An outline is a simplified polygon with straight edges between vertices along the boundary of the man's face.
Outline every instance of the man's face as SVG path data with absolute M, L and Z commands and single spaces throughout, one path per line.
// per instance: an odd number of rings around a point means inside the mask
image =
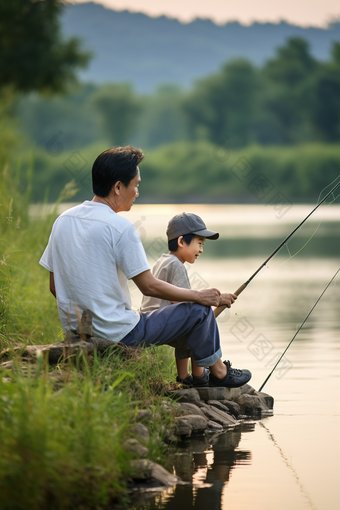
M 129 211 L 131 208 L 135 200 L 139 196 L 138 187 L 141 180 L 139 168 L 137 166 L 137 173 L 135 177 L 131 180 L 127 187 L 121 184 L 120 191 L 120 196 L 121 204 L 120 211 Z

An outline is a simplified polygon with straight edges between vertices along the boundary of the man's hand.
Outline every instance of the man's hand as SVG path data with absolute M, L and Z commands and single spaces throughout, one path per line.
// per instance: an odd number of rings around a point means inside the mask
M 230 308 L 237 298 L 237 296 L 236 294 L 228 293 L 222 293 L 221 296 L 221 301 L 218 306 L 222 306 L 223 305 L 227 307 L 228 308 Z
M 169 300 L 173 302 L 192 301 L 207 306 L 218 306 L 221 294 L 219 290 L 214 288 L 197 291 L 195 290 L 181 288 L 155 278 L 149 269 L 132 278 L 135 283 L 143 294 L 147 296 L 152 296 L 161 299 Z
M 208 306 L 218 306 L 220 302 L 220 297 L 222 296 L 219 290 L 215 288 L 210 288 L 212 289 L 206 289 L 198 291 L 197 292 L 198 300 L 197 302 L 203 305 Z

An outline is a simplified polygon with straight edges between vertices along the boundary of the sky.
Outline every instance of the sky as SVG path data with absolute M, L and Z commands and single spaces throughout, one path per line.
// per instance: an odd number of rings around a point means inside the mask
M 133 0 L 91 0 L 116 10 L 129 10 L 135 12 L 142 12 L 154 17 L 162 15 L 179 19 L 183 22 L 188 22 L 198 17 L 212 19 L 215 23 L 223 24 L 229 21 L 238 21 L 243 24 L 248 25 L 255 21 L 276 23 L 282 20 L 301 26 L 317 26 L 325 27 L 330 22 L 336 20 L 340 22 L 340 0 L 334 0 L 236 0 Z M 76 3 L 82 3 L 87 0 L 70 0 Z

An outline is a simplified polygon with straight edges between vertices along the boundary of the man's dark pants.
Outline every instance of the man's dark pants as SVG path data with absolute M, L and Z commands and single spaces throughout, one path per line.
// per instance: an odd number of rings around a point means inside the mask
M 144 346 L 169 344 L 177 347 L 176 341 L 180 340 L 185 342 L 190 350 L 197 366 L 206 367 L 214 365 L 222 355 L 220 344 L 219 332 L 214 314 L 211 307 L 207 307 L 196 303 L 188 302 L 184 302 L 168 306 L 151 312 L 142 313 L 139 322 L 130 333 L 123 338 L 121 342 L 128 346 L 146 345 Z

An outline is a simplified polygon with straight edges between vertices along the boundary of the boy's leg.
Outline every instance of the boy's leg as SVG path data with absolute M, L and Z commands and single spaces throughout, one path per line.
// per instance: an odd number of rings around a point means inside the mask
M 204 373 L 204 367 L 198 367 L 193 357 L 191 357 L 192 373 L 195 377 L 202 377 Z
M 222 352 L 220 347 L 219 334 L 215 317 L 211 307 L 206 307 L 196 303 L 188 302 L 165 307 L 148 313 L 142 313 L 139 322 L 132 331 L 121 340 L 123 344 L 132 346 L 141 345 L 161 345 L 168 344 L 184 335 L 197 366 L 202 367 L 210 366 L 211 371 L 210 382 L 212 386 L 237 387 L 247 383 L 251 377 L 249 370 L 243 370 L 231 369 L 231 363 L 221 361 Z
M 209 367 L 211 373 L 216 377 L 220 379 L 224 378 L 227 374 L 227 369 L 226 365 L 222 362 L 222 359 L 219 359 L 215 364 Z
M 176 357 L 176 360 L 177 372 L 180 379 L 183 380 L 189 376 L 190 376 L 188 369 L 189 365 L 189 358 L 183 359 L 177 359 Z

